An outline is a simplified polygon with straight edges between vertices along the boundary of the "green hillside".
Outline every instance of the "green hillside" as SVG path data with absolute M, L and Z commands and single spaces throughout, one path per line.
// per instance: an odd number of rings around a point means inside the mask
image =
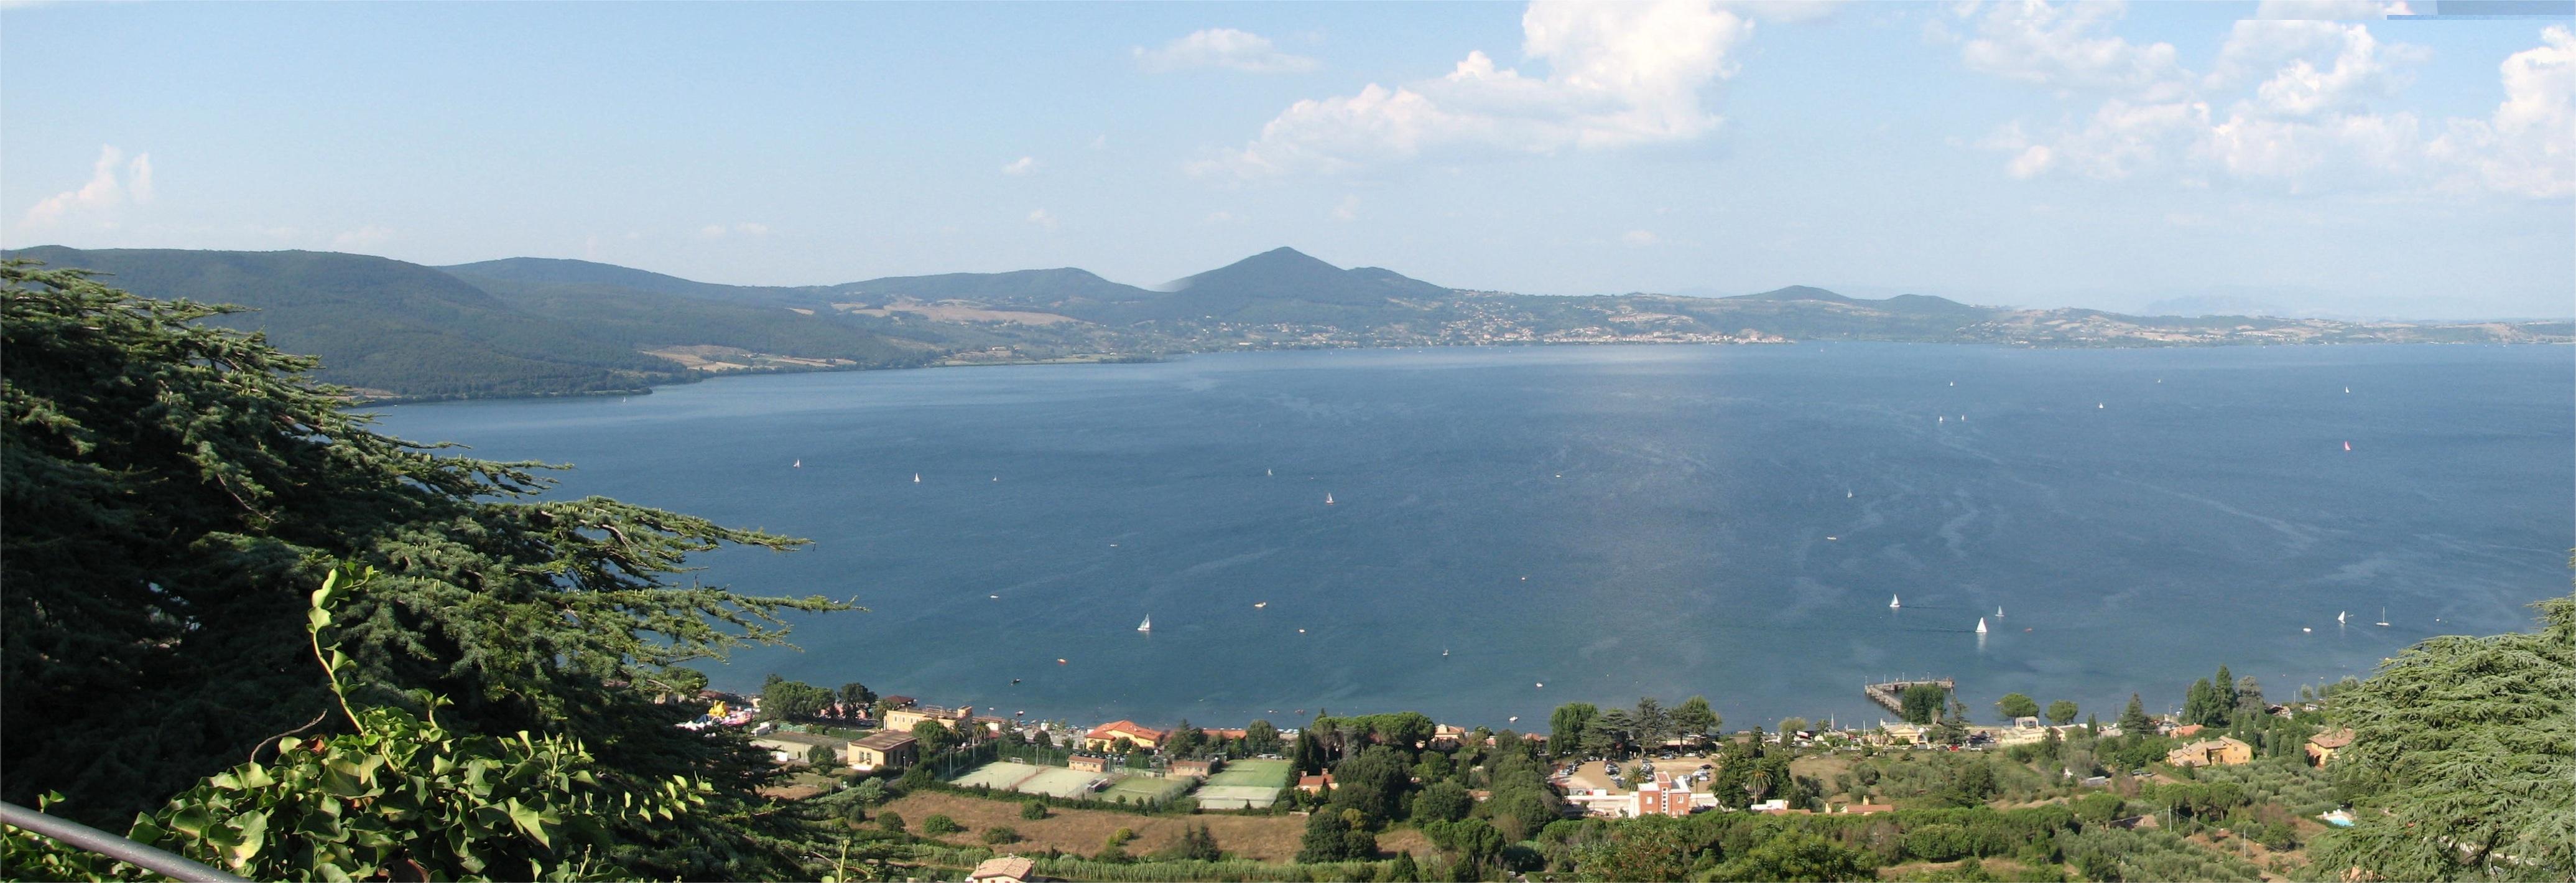
M 252 310 L 213 318 L 206 322 L 266 333 L 281 349 L 320 356 L 319 380 L 419 397 L 520 395 L 623 390 L 684 379 L 672 364 L 589 334 L 577 323 L 522 311 L 472 285 L 435 269 L 379 257 L 321 252 L 225 252 L 151 249 L 80 250 L 47 246 L 10 252 L 9 257 L 36 259 L 50 266 L 98 270 L 109 284 L 146 296 L 242 305 Z

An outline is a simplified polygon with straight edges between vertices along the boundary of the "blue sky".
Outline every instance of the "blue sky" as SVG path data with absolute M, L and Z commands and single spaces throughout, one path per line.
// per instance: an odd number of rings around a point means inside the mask
M 1555 294 L 1651 291 L 1725 295 L 1807 283 L 1870 296 L 1919 291 L 1982 303 L 2132 309 L 2188 297 L 2339 315 L 2450 318 L 2576 314 L 2576 37 L 2563 19 L 2383 20 L 2393 4 L 1683 4 L 40 4 L 0 7 L 0 245 L 348 250 L 436 264 L 521 255 L 587 258 L 720 282 L 808 285 L 911 273 L 1076 266 L 1152 285 L 1286 244 L 1342 265 L 1380 265 L 1444 285 Z

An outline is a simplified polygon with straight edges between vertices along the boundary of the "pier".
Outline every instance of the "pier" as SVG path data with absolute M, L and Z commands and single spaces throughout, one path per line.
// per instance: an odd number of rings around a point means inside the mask
M 1874 702 L 1894 712 L 1902 712 L 1901 696 L 1906 689 L 1914 685 L 1925 684 L 1937 686 L 1950 693 L 1955 693 L 1955 678 L 1928 678 L 1891 681 L 1864 685 L 1864 694 Z

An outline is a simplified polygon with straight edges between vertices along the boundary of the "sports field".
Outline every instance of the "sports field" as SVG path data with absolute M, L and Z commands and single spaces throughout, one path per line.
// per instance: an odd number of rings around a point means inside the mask
M 1016 790 L 1025 793 L 1041 793 L 1061 798 L 1084 799 L 1099 799 L 1085 788 L 1088 783 L 1102 774 L 1077 771 L 1066 768 L 1049 766 L 1038 768 L 1038 772 L 1018 784 Z
M 989 763 L 953 780 L 953 784 L 966 788 L 984 787 L 999 791 L 1015 790 L 1015 786 L 1043 768 L 1022 763 L 1004 762 Z
M 1243 760 L 1231 762 L 1205 782 L 1210 787 L 1229 786 L 1243 786 L 1277 788 L 1290 785 L 1294 764 L 1285 760 Z
M 1167 802 L 1185 794 L 1196 781 L 1194 777 L 1171 779 L 1148 777 L 1126 777 L 1097 795 L 1096 799 L 1113 802 L 1122 796 L 1128 804 L 1152 801 L 1157 802 Z

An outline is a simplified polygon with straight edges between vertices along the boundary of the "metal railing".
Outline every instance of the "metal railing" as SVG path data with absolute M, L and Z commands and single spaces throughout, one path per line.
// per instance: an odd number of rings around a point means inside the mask
M 122 861 L 174 879 L 191 883 L 247 883 L 246 879 L 166 851 L 72 821 L 54 817 L 10 803 L 0 802 L 0 823 L 26 830 L 72 847 Z

